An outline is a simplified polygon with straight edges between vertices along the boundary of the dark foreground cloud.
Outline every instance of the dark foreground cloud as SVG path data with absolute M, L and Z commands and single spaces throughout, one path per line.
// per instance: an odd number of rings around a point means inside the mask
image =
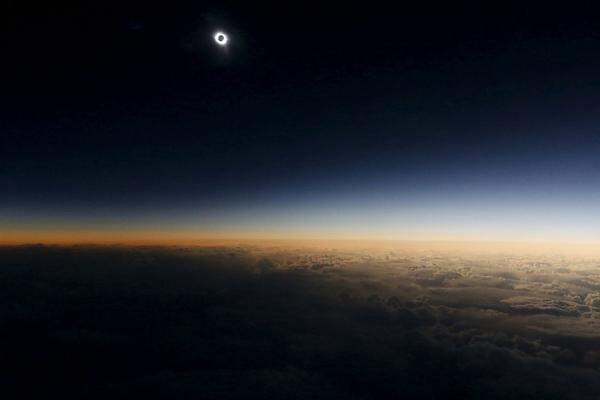
M 358 252 L 243 248 L 68 248 L 22 247 L 0 249 L 0 351 L 2 360 L 1 383 L 5 390 L 17 390 L 24 398 L 36 395 L 67 398 L 160 399 L 371 399 L 394 398 L 461 399 L 594 399 L 600 396 L 600 338 L 597 333 L 598 294 L 586 286 L 584 278 L 592 278 L 594 263 L 571 262 L 568 267 L 532 266 L 529 259 L 509 260 L 505 257 L 463 257 L 422 254 L 382 254 Z

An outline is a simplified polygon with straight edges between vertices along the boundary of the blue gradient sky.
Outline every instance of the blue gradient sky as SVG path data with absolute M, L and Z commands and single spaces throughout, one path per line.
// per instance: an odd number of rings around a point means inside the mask
M 105 4 L 38 14 L 28 9 L 18 10 L 9 19 L 7 99 L 2 106 L 0 229 L 6 239 L 30 236 L 42 241 L 60 232 L 108 232 L 179 232 L 185 235 L 418 239 L 553 240 L 594 242 L 600 240 L 600 130 L 597 119 L 600 114 L 600 29 L 585 10 L 569 13 L 550 7 L 527 14 L 518 6 L 499 13 L 455 5 L 450 10 L 413 6 L 401 10 L 345 7 L 347 18 L 340 18 L 338 7 L 322 7 L 317 14 L 299 5 L 271 19 L 268 9 L 231 3 L 215 6 L 177 2 L 167 11 L 147 5 L 109 1 Z M 225 52 L 209 40 L 216 27 L 230 32 L 233 43 Z M 36 23 L 26 30 L 19 22 L 25 17 Z M 364 32 L 378 31 L 377 41 Z

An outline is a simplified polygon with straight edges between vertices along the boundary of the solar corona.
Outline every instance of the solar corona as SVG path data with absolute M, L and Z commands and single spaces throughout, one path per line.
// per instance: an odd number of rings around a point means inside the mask
M 227 34 L 223 32 L 219 31 L 218 30 L 215 34 L 214 32 L 213 38 L 217 45 L 224 47 L 229 43 L 229 38 Z

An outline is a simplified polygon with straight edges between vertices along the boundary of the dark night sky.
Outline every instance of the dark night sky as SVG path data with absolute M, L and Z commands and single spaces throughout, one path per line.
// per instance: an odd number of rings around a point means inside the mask
M 532 3 L 483 8 L 454 2 L 444 8 L 433 3 L 390 7 L 384 3 L 282 3 L 174 1 L 155 4 L 138 1 L 56 2 L 44 9 L 27 2 L 5 2 L 2 38 L 2 105 L 0 113 L 0 215 L 6 230 L 69 228 L 167 227 L 171 229 L 267 230 L 401 235 L 481 235 L 498 238 L 528 229 L 533 237 L 554 237 L 557 230 L 586 241 L 600 236 L 594 222 L 599 217 L 600 137 L 598 122 L 600 99 L 600 26 L 592 9 L 554 9 Z M 210 38 L 217 28 L 230 33 L 232 45 L 219 49 Z

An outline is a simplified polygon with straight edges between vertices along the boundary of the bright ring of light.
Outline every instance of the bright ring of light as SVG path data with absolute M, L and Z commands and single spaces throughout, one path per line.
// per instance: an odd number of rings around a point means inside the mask
M 216 32 L 213 37 L 215 41 L 218 45 L 223 46 L 227 45 L 227 44 L 229 40 L 228 36 L 225 33 L 221 32 Z

